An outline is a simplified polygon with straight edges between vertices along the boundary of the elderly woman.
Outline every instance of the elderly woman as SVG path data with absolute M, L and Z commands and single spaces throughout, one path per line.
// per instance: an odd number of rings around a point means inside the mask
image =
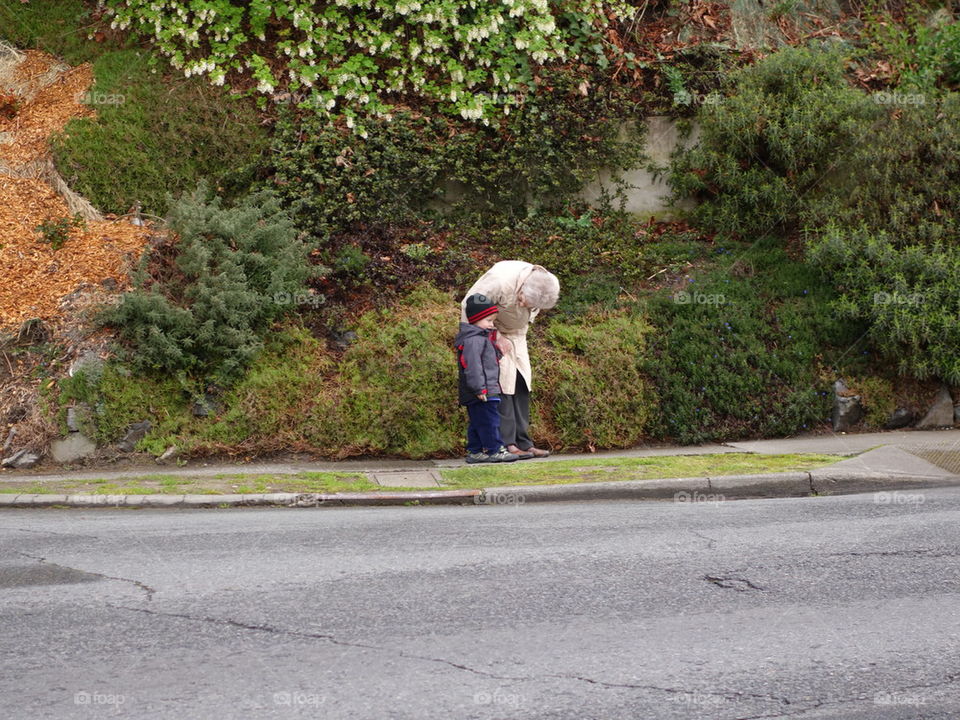
M 535 447 L 528 434 L 529 418 L 529 399 L 532 386 L 532 374 L 526 339 L 528 327 L 540 310 L 554 307 L 558 301 L 560 285 L 556 277 L 541 266 L 521 261 L 501 261 L 492 266 L 467 292 L 462 302 L 462 320 L 467 297 L 476 293 L 484 294 L 498 305 L 499 312 L 495 321 L 498 338 L 497 344 L 503 353 L 500 365 L 501 402 L 499 406 L 501 417 L 501 433 L 508 452 L 519 455 L 521 459 L 548 456 L 549 451 Z

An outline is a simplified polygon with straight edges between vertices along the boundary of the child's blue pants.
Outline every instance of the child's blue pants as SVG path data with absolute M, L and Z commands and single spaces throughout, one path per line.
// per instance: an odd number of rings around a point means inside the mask
M 467 432 L 467 452 L 472 454 L 481 452 L 496 453 L 503 444 L 500 431 L 499 397 L 485 402 L 479 400 L 466 405 L 469 421 Z

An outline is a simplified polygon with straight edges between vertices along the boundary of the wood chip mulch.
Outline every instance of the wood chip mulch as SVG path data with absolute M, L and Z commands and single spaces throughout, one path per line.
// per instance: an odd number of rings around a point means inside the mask
M 12 118 L 0 120 L 0 137 L 13 140 L 0 145 L 0 331 L 8 332 L 27 319 L 36 318 L 55 322 L 61 320 L 61 299 L 81 286 L 99 286 L 109 277 L 115 282 L 106 284 L 114 292 L 126 289 L 128 269 L 136 262 L 151 233 L 150 228 L 133 225 L 124 219 L 88 222 L 85 228 L 73 228 L 65 244 L 55 251 L 36 228 L 45 221 L 72 217 L 67 204 L 44 180 L 17 176 L 17 169 L 49 158 L 51 136 L 61 131 L 70 119 L 94 115 L 92 109 L 80 102 L 92 82 L 92 71 L 89 65 L 66 69 L 52 57 L 38 51 L 28 51 L 9 77 L 0 78 L 0 90 L 11 90 L 22 99 L 17 114 Z M 109 295 L 105 290 L 102 297 L 109 302 Z

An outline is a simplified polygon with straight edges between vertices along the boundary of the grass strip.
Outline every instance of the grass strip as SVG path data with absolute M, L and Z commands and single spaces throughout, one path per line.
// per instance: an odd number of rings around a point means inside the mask
M 747 453 L 629 458 L 605 458 L 573 460 L 523 461 L 506 464 L 477 465 L 439 470 L 444 484 L 439 489 L 477 489 L 487 487 L 653 479 L 805 471 L 829 465 L 843 458 L 818 454 L 763 455 Z M 256 494 L 285 492 L 298 493 L 375 492 L 423 491 L 431 488 L 383 488 L 364 473 L 318 472 L 301 472 L 290 474 L 223 473 L 211 476 L 152 474 L 120 479 L 67 480 L 47 483 L 0 482 L 0 494 L 91 494 L 95 495 L 192 494 Z
M 379 490 L 380 486 L 361 473 L 315 472 L 303 472 L 294 474 L 219 474 L 215 476 L 149 475 L 118 479 L 69 480 L 27 485 L 23 483 L 0 482 L 0 493 L 11 494 L 68 494 L 121 495 L 164 494 L 176 495 L 191 494 L 255 494 L 289 492 L 300 493 L 366 492 Z
M 797 454 L 763 455 L 747 453 L 627 458 L 604 458 L 576 460 L 541 461 L 521 461 L 504 464 L 481 464 L 453 469 L 442 469 L 441 473 L 445 486 L 457 488 L 474 488 L 527 485 L 566 484 L 571 483 L 753 474 L 805 471 L 825 466 L 843 459 L 836 456 L 816 454 Z

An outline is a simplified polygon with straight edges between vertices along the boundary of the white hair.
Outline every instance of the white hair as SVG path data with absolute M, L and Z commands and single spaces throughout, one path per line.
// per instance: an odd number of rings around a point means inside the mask
M 527 307 L 543 309 L 549 309 L 555 306 L 559 298 L 560 284 L 557 277 L 542 267 L 537 266 L 532 271 L 520 289 L 524 299 L 524 303 Z

